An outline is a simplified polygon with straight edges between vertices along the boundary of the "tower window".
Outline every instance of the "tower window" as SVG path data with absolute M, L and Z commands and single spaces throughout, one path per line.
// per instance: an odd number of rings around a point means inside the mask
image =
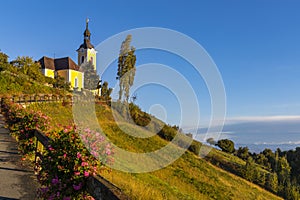
M 82 56 L 81 59 L 81 65 L 84 61 L 84 56 Z
M 91 57 L 90 61 L 91 59 L 91 63 L 93 63 L 93 57 Z

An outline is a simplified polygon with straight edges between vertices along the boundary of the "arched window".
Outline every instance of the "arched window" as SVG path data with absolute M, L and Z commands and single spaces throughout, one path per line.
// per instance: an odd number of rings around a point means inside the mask
M 84 61 L 84 56 L 82 56 L 81 59 L 81 65 Z
M 93 62 L 93 58 L 92 56 L 90 60 L 91 62 L 92 64 Z
M 75 81 L 74 88 L 78 88 L 78 78 L 76 76 Z

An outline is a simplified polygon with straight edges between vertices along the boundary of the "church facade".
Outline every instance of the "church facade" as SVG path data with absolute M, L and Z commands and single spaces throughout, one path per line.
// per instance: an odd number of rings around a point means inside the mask
M 80 67 L 84 63 L 89 62 L 93 65 L 95 71 L 96 69 L 96 56 L 97 52 L 92 44 L 91 45 L 90 38 L 91 34 L 88 28 L 88 18 L 86 24 L 86 28 L 84 32 L 84 41 L 77 50 L 78 60 L 77 65 L 70 57 L 58 58 L 51 58 L 44 56 L 38 61 L 40 63 L 43 74 L 48 77 L 54 78 L 57 76 L 63 77 L 66 81 L 70 83 L 71 89 L 81 91 L 84 87 L 84 73 Z

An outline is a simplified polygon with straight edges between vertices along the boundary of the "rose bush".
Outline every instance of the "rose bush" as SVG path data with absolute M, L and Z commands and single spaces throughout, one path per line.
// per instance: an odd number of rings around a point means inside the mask
M 113 162 L 113 150 L 110 145 L 101 134 L 88 128 L 79 131 L 75 126 L 61 127 L 59 131 L 49 131 L 50 126 L 48 117 L 40 112 L 34 112 L 24 108 L 20 105 L 12 103 L 6 99 L 2 104 L 2 111 L 3 111 L 10 129 L 13 134 L 18 140 L 20 149 L 23 154 L 27 154 L 33 152 L 35 148 L 35 143 L 34 130 L 37 129 L 44 131 L 48 130 L 45 135 L 50 138 L 49 145 L 43 153 L 43 160 L 38 163 L 40 171 L 38 173 L 38 179 L 41 185 L 38 191 L 39 197 L 46 199 L 94 199 L 86 193 L 86 185 L 88 177 L 93 176 L 101 170 L 105 169 L 104 164 L 109 162 Z
M 69 199 L 88 198 L 86 191 L 86 186 L 87 178 L 96 174 L 103 167 L 103 163 L 109 160 L 111 161 L 112 152 L 109 143 L 105 142 L 104 138 L 99 136 L 101 135 L 88 129 L 81 131 L 77 131 L 75 127 L 69 126 L 55 133 L 55 137 L 53 137 L 49 144 L 48 149 L 41 164 L 42 169 L 40 172 L 38 177 L 40 182 L 43 186 L 39 191 L 40 197 L 47 199 Z M 82 142 L 80 137 L 82 134 L 88 140 L 87 142 L 93 144 L 90 149 L 86 148 Z M 92 154 L 88 151 L 92 149 Z
M 35 148 L 34 135 L 34 131 L 37 129 L 42 131 L 46 131 L 49 126 L 49 118 L 41 112 L 36 112 L 32 110 L 28 110 L 22 107 L 21 105 L 13 103 L 7 100 L 3 101 L 2 109 L 6 118 L 9 128 L 11 132 L 16 138 L 19 145 L 19 149 L 24 156 L 33 152 Z

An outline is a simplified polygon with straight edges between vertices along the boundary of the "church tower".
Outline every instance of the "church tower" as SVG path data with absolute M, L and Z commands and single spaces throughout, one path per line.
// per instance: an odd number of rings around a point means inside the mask
M 77 50 L 78 54 L 78 64 L 79 66 L 86 62 L 91 62 L 93 65 L 95 71 L 96 69 L 96 57 L 97 51 L 95 50 L 93 45 L 91 44 L 90 39 L 91 34 L 88 28 L 89 19 L 86 19 L 86 28 L 83 34 L 84 36 L 84 41 Z

